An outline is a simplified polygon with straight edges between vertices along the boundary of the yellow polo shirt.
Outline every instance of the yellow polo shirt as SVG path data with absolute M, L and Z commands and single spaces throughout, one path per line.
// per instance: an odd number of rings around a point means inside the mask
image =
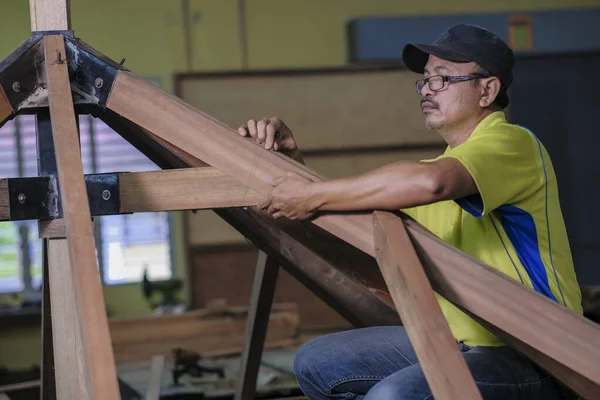
M 495 112 L 484 119 L 476 128 L 467 141 L 453 148 L 448 148 L 439 158 L 456 158 L 468 169 L 479 190 L 479 194 L 460 199 L 402 210 L 446 242 L 538 292 L 582 315 L 580 288 L 576 278 L 566 231 L 560 207 L 556 177 L 548 153 L 534 134 L 525 128 L 508 123 L 503 112 Z M 496 346 L 504 344 L 491 333 L 442 297 L 436 296 L 456 340 L 471 346 Z

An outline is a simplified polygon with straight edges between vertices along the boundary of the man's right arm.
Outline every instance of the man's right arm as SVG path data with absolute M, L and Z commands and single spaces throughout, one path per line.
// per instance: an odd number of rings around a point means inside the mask
M 278 117 L 273 117 L 260 120 L 251 119 L 244 125 L 239 127 L 238 131 L 241 136 L 253 138 L 259 144 L 268 150 L 272 150 L 280 152 L 301 163 L 304 164 L 303 158 L 297 145 L 290 129 Z

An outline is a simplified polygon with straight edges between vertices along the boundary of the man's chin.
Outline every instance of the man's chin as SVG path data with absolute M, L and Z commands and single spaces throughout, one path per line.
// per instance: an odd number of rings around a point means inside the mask
M 425 127 L 429 130 L 433 131 L 437 131 L 441 129 L 443 125 L 442 121 L 438 120 L 431 115 L 426 115 L 425 122 Z

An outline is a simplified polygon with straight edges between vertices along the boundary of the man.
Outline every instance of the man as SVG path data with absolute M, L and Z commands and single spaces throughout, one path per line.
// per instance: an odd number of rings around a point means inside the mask
M 416 83 L 427 127 L 441 136 L 448 144 L 446 151 L 436 159 L 419 162 L 397 162 L 355 177 L 318 183 L 307 182 L 294 175 L 276 178 L 271 198 L 263 205 L 273 216 L 294 219 L 308 218 L 321 211 L 401 209 L 445 241 L 564 306 L 582 314 L 581 298 L 559 203 L 556 179 L 548 153 L 532 132 L 507 122 L 503 110 L 509 103 L 507 90 L 512 81 L 514 56 L 510 48 L 493 33 L 473 25 L 456 25 L 446 31 L 431 45 L 407 44 L 401 57 L 407 69 L 425 75 Z M 396 400 L 433 398 L 431 392 L 406 333 L 403 327 L 374 327 L 347 331 L 314 339 L 299 349 L 295 362 L 295 373 L 302 390 L 311 400 L 334 399 Z M 506 399 L 551 400 L 560 398 L 558 385 L 553 379 L 443 298 L 438 297 L 439 304 L 484 399 Z M 266 148 L 284 152 L 297 159 L 301 158 L 290 130 L 277 118 L 250 122 L 238 131 L 254 138 Z

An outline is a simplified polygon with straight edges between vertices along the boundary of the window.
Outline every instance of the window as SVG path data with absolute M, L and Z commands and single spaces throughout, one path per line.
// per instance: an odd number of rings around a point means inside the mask
M 141 281 L 145 269 L 150 280 L 171 279 L 172 273 L 169 213 L 157 212 L 97 217 L 94 224 L 98 263 L 104 284 L 114 284 Z M 37 221 L 17 221 L 13 222 L 0 222 L 0 292 L 16 292 L 38 288 L 41 282 L 42 255 L 41 242 L 38 238 Z M 100 120 L 84 114 L 79 118 L 82 159 L 85 174 L 113 172 L 134 172 L 160 169 Z M 22 115 L 0 128 L 0 178 L 38 176 L 34 116 Z

